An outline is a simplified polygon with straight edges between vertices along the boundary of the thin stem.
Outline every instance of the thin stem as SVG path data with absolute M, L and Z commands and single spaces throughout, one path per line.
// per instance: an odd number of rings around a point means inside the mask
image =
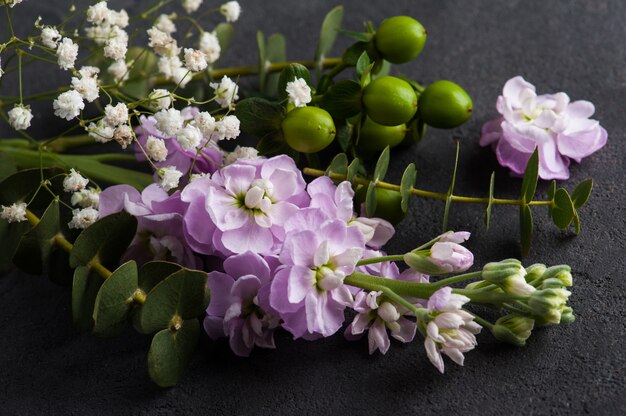
M 21 51 L 18 51 L 18 71 L 19 89 L 20 105 L 24 104 L 23 103 L 23 95 L 22 90 L 23 92 L 22 83 L 22 55 Z
M 360 260 L 357 264 L 357 266 L 372 264 L 389 261 L 403 261 L 404 256 L 402 255 L 391 255 L 387 256 L 376 257 L 365 259 Z
M 433 282 L 432 283 L 435 287 L 439 288 L 450 285 L 467 280 L 469 280 L 480 277 L 482 275 L 482 271 L 478 271 L 476 272 L 467 273 L 454 276 Z
M 469 311 L 465 310 L 465 311 L 469 313 L 473 316 L 475 321 L 482 326 L 487 328 L 490 330 L 492 330 L 494 326 L 492 323 Z
M 354 272 L 344 279 L 344 283 L 353 286 L 362 288 L 368 290 L 381 290 L 380 287 L 385 287 L 400 295 L 421 298 L 429 298 L 436 289 L 431 284 L 425 283 L 417 283 L 397 280 L 374 276 L 358 272 Z
M 423 190 L 411 187 L 410 192 L 413 195 L 425 198 L 435 199 L 444 201 L 448 198 L 448 194 Z M 450 199 L 454 202 L 489 204 L 489 198 L 469 197 L 452 195 Z M 492 203 L 496 205 L 522 205 L 522 201 L 517 199 L 503 199 L 493 198 Z M 379 188 L 400 192 L 401 188 L 397 185 L 384 182 L 376 182 L 375 186 Z M 304 174 L 317 177 L 326 175 L 323 170 L 315 169 L 306 167 L 302 170 Z M 553 201 L 531 201 L 527 205 L 536 206 L 551 206 Z M 357 177 L 352 180 L 355 184 L 368 185 L 371 181 L 367 179 Z M 331 173 L 329 177 L 336 180 L 346 180 L 346 175 Z

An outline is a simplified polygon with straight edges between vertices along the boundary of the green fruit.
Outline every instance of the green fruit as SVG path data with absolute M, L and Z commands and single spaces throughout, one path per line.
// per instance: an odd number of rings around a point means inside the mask
M 306 107 L 296 108 L 287 113 L 281 124 L 283 135 L 288 145 L 295 150 L 304 153 L 312 153 L 317 152 L 325 148 L 333 141 L 336 131 L 334 123 L 332 118 L 328 112 L 319 107 Z
M 445 80 L 441 80 L 435 82 L 427 87 L 420 96 L 419 101 L 419 114 L 425 123 L 433 127 L 450 129 L 459 126 L 469 119 L 472 113 L 472 100 L 465 90 L 455 83 Z
M 358 144 L 358 147 L 367 151 L 380 151 L 388 146 L 391 148 L 397 146 L 403 139 L 407 130 L 405 124 L 401 124 L 396 126 L 385 126 L 372 121 L 368 116 L 360 131 L 360 136 Z
M 395 77 L 388 76 L 384 76 L 374 80 L 366 86 L 363 92 L 363 103 L 367 114 L 373 121 L 386 126 L 397 126 L 405 123 L 409 121 L 417 111 L 417 96 L 410 84 L 403 80 Z
M 422 120 L 418 118 L 414 118 L 408 125 L 408 129 L 405 137 L 401 143 L 401 145 L 409 146 L 416 143 L 420 142 L 424 135 L 426 130 L 426 125 Z
M 406 215 L 401 208 L 401 204 L 402 198 L 400 193 L 396 191 L 379 188 L 375 188 L 377 202 L 377 206 L 374 214 L 369 216 L 385 219 L 394 225 L 400 222 Z M 367 191 L 367 186 L 361 186 L 356 193 L 354 199 L 356 205 L 355 210 L 360 213 L 360 205 L 365 202 Z
M 385 60 L 395 64 L 400 64 L 408 62 L 414 59 L 419 55 L 423 48 L 426 40 L 427 34 L 423 26 L 416 20 L 407 16 L 396 16 L 384 20 L 380 25 L 374 37 L 374 42 L 377 49 Z

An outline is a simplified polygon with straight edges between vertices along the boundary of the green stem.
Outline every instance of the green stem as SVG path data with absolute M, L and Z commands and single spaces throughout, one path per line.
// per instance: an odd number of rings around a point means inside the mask
M 357 266 L 367 265 L 368 264 L 372 264 L 389 261 L 403 261 L 404 256 L 402 255 L 389 255 L 391 256 L 386 256 L 376 257 L 365 259 L 360 260 L 357 264 Z
M 473 316 L 475 321 L 482 326 L 487 328 L 490 330 L 492 330 L 494 326 L 492 323 L 469 311 L 465 311 L 471 314 Z
M 448 193 L 442 193 L 434 192 L 418 189 L 411 187 L 409 192 L 413 195 L 426 198 L 441 200 L 445 201 L 448 197 Z M 450 197 L 453 202 L 488 204 L 490 198 L 468 197 L 454 195 Z M 513 199 L 502 199 L 494 198 L 491 204 L 500 205 L 514 205 L 518 206 L 523 204 L 523 200 Z M 400 192 L 401 188 L 397 185 L 378 181 L 375 185 L 376 187 Z M 317 177 L 326 175 L 325 171 L 306 167 L 302 170 L 304 174 Z M 551 206 L 553 201 L 531 201 L 527 205 L 536 206 Z M 353 179 L 354 183 L 368 186 L 371 181 L 367 179 L 357 177 Z M 346 175 L 331 173 L 329 177 L 336 180 L 346 180 Z
M 417 283 L 397 280 L 374 276 L 358 272 L 354 272 L 344 279 L 344 283 L 353 286 L 362 288 L 368 290 L 381 290 L 380 287 L 385 287 L 402 296 L 407 296 L 426 299 L 430 297 L 436 290 L 431 284 L 425 283 Z
M 438 288 L 451 285 L 455 283 L 461 282 L 466 280 L 470 280 L 476 278 L 481 277 L 483 271 L 479 271 L 475 272 L 467 273 L 454 276 L 433 282 L 431 284 Z

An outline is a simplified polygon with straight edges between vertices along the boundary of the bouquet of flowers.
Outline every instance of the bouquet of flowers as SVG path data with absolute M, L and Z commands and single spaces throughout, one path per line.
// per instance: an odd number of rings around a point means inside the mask
M 259 64 L 251 67 L 218 68 L 220 55 L 228 47 L 242 7 L 234 0 L 213 8 L 200 0 L 155 0 L 134 17 L 101 1 L 81 10 L 72 5 L 64 22 L 34 21 L 29 35 L 18 33 L 11 23 L 23 0 L 1 0 L 6 13 L 7 36 L 0 42 L 0 83 L 18 85 L 19 96 L 0 96 L 0 116 L 21 137 L 0 139 L 0 234 L 4 243 L 0 272 L 16 267 L 72 287 L 72 314 L 77 328 L 104 337 L 117 335 L 128 325 L 153 338 L 147 358 L 150 378 L 162 387 L 178 384 L 203 331 L 212 339 L 227 337 L 234 354 L 247 357 L 255 348 L 275 348 L 274 331 L 281 330 L 311 341 L 343 331 L 348 340 L 367 337 L 370 354 L 388 352 L 392 338 L 405 344 L 420 336 L 429 361 L 443 374 L 445 356 L 462 366 L 465 354 L 477 346 L 476 335 L 484 328 L 499 340 L 522 347 L 535 327 L 574 322 L 574 313 L 568 301 L 573 280 L 569 265 L 523 265 L 519 259 L 504 259 L 471 271 L 475 257 L 463 244 L 471 233 L 447 229 L 451 203 L 484 203 L 488 227 L 493 205 L 507 205 L 519 208 L 521 255 L 529 252 L 533 231 L 532 207 L 544 206 L 558 228 L 580 230 L 579 212 L 591 194 L 592 180 L 582 181 L 571 193 L 552 182 L 547 200 L 535 200 L 537 179 L 568 179 L 570 160 L 579 161 L 604 146 L 608 133 L 591 117 L 595 109 L 589 101 L 571 101 L 565 93 L 537 96 L 534 86 L 518 76 L 508 81 L 496 103 L 500 117 L 484 125 L 480 145 L 492 145 L 500 163 L 522 178 L 519 200 L 494 197 L 494 172 L 486 198 L 455 195 L 456 162 L 446 193 L 416 188 L 416 166 L 408 164 L 399 184 L 384 182 L 390 161 L 390 148 L 418 145 L 428 128 L 454 129 L 472 117 L 472 100 L 462 87 L 445 79 L 426 85 L 390 74 L 391 66 L 416 59 L 427 41 L 426 29 L 411 16 L 392 16 L 376 26 L 368 22 L 362 32 L 342 29 L 343 7 L 335 7 L 324 19 L 313 61 L 288 62 L 283 35 L 258 33 Z M 384 248 L 407 213 L 412 196 L 444 201 L 443 233 L 405 253 L 390 256 Z M 35 119 L 28 102 L 49 99 L 54 115 L 72 123 L 63 134 L 41 141 L 27 133 Z M 68 72 L 68 83 L 51 92 L 27 92 L 21 75 L 26 64 L 52 65 Z M 329 58 L 336 37 L 341 34 L 356 41 L 339 58 Z M 258 90 L 240 90 L 238 78 L 258 74 Z M 489 307 L 501 315 L 495 321 L 479 314 L 471 305 Z M 96 154 L 67 153 L 71 149 L 98 143 Z M 255 145 L 246 147 L 239 138 L 242 131 Z M 216 14 L 226 20 L 207 29 Z

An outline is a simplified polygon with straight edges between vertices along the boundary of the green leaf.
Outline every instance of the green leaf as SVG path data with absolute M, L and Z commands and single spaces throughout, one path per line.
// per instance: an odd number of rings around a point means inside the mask
M 346 180 L 352 183 L 357 175 L 363 170 L 363 166 L 359 158 L 355 158 L 348 166 L 346 177 Z
M 280 130 L 282 121 L 285 116 L 285 110 L 280 104 L 256 97 L 251 97 L 238 102 L 236 107 L 235 114 L 239 119 L 241 124 L 241 128 L 244 133 L 253 135 L 258 137 L 262 137 Z
M 321 103 L 321 107 L 328 111 L 334 119 L 347 119 L 360 113 L 362 109 L 362 102 L 361 100 L 362 92 L 360 84 L 351 80 L 341 80 L 330 87 L 323 97 Z
M 99 220 L 81 232 L 75 242 L 70 257 L 70 267 L 76 267 L 83 265 L 88 265 L 94 258 L 98 258 L 101 263 L 105 265 L 116 265 L 135 235 L 137 224 L 136 218 L 125 212 L 119 212 L 107 216 Z
M 0 182 L 9 176 L 17 172 L 17 167 L 10 156 L 6 153 L 0 151 Z
M 133 296 L 138 288 L 138 279 L 137 264 L 132 260 L 123 264 L 113 272 L 111 276 L 105 280 L 99 290 L 95 300 L 93 314 L 94 326 L 93 330 L 94 334 L 103 337 L 108 337 L 118 335 L 123 329 L 127 322 L 134 303 Z
M 526 203 L 532 201 L 535 193 L 538 179 L 538 169 L 539 163 L 538 148 L 536 148 L 529 160 L 526 167 L 523 179 L 521 190 L 521 194 L 520 199 Z
M 587 202 L 592 191 L 593 185 L 593 179 L 588 179 L 581 182 L 574 190 L 572 194 L 572 200 L 574 207 L 578 209 L 584 206 L 586 202 Z
M 377 207 L 377 196 L 375 183 L 373 181 L 368 184 L 366 199 L 366 213 L 367 217 L 373 217 Z
M 455 185 L 456 177 L 458 166 L 459 157 L 460 149 L 460 144 L 458 140 L 456 142 L 456 150 L 454 167 L 452 177 L 451 184 L 448 190 L 447 196 L 444 209 L 444 213 L 443 224 L 442 228 L 443 232 L 446 232 L 448 227 L 448 221 L 450 208 L 452 201 L 453 193 Z
M 30 229 L 30 224 L 26 221 L 10 223 L 0 218 L 0 240 L 2 243 L 2 248 L 0 251 L 0 275 L 4 274 L 13 269 L 14 265 L 12 260 L 23 235 Z
M 372 69 L 372 73 L 376 75 L 377 78 L 388 75 L 390 73 L 391 69 L 391 63 L 385 60 L 381 59 L 377 60 L 376 60 Z
M 267 67 L 266 46 L 265 37 L 262 31 L 257 31 L 257 36 L 256 36 L 258 52 L 259 77 L 260 89 L 263 90 L 265 83 L 266 75 L 267 71 Z
M 153 338 L 147 359 L 150 378 L 161 387 L 170 387 L 175 385 L 181 380 L 185 370 L 196 347 L 200 330 L 200 326 L 197 319 L 183 321 L 180 329 L 174 331 L 169 329 L 160 330 Z
M 346 49 L 342 57 L 342 61 L 347 65 L 356 66 L 358 61 L 362 54 L 366 51 L 368 44 L 367 42 L 357 42 Z
M 574 230 L 576 235 L 578 235 L 580 232 L 581 228 L 580 224 L 580 220 L 577 212 L 574 213 L 573 222 Z
M 268 37 L 266 45 L 266 59 L 268 64 L 285 62 L 287 60 L 286 51 L 286 42 L 285 38 L 282 34 L 276 33 Z M 264 87 L 261 89 L 265 94 L 270 95 L 274 94 L 278 85 L 280 74 L 267 74 Z
M 563 229 L 568 227 L 576 214 L 574 206 L 570 196 L 566 190 L 560 187 L 556 192 L 554 198 L 555 205 L 552 210 L 551 216 L 552 214 L 553 221 L 558 228 Z
M 289 153 L 290 149 L 293 150 L 287 144 L 284 139 L 281 131 L 276 132 L 268 134 L 261 139 L 257 144 L 256 147 L 260 155 L 267 156 L 282 153 L 286 153 L 291 155 L 297 163 L 298 157 L 297 159 L 298 154 L 297 151 L 295 157 Z
M 315 55 L 316 69 L 319 77 L 322 67 L 322 62 L 331 50 L 333 46 L 341 26 L 343 18 L 344 10 L 343 6 L 337 6 L 328 12 L 323 21 L 321 26 L 320 33 Z
M 281 102 L 287 99 L 288 95 L 286 91 L 287 83 L 292 82 L 297 79 L 301 78 L 305 80 L 310 87 L 311 83 L 310 70 L 303 65 L 296 63 L 291 63 L 285 68 L 281 71 L 278 82 L 277 91 L 277 96 Z
M 373 177 L 374 182 L 378 182 L 383 180 L 387 172 L 389 164 L 390 158 L 390 149 L 388 145 L 381 153 L 379 158 L 376 164 L 374 172 Z
M 443 232 L 449 231 L 448 230 L 448 224 L 450 208 L 452 203 L 452 195 L 448 195 L 445 201 L 444 212 L 442 228 Z
M 80 266 L 75 269 L 72 287 L 72 314 L 74 323 L 79 330 L 83 332 L 90 331 L 93 327 L 93 313 L 96 299 L 99 290 L 104 281 L 102 277 L 92 271 L 86 266 Z
M 60 182 L 64 179 L 56 175 L 61 175 L 63 171 L 57 168 L 46 168 L 44 169 L 34 168 L 32 169 L 23 169 L 4 179 L 0 184 L 0 204 L 5 205 L 9 205 L 20 202 L 29 202 L 33 196 L 35 191 L 38 191 L 42 180 L 51 180 L 53 190 L 57 189 Z M 47 207 L 54 198 L 50 193 L 43 191 L 39 191 L 34 199 L 29 204 L 29 209 Z M 38 154 L 36 151 L 32 153 Z
M 347 36 L 364 43 L 370 42 L 373 38 L 375 36 L 371 33 L 367 32 L 360 32 L 344 30 L 340 29 L 339 32 L 340 33 Z
M 334 173 L 343 175 L 347 175 L 348 163 L 348 159 L 345 153 L 340 153 L 335 156 L 326 170 L 325 173 L 326 176 L 330 176 Z
M 153 261 L 146 263 L 139 269 L 138 276 L 138 285 L 140 289 L 146 293 L 148 293 L 159 283 L 172 274 L 182 269 L 182 266 L 175 263 L 164 261 Z
M 41 217 L 40 222 L 23 235 L 13 257 L 13 262 L 16 266 L 30 274 L 39 275 L 48 269 L 48 261 L 53 248 L 55 236 L 61 231 L 60 223 L 59 203 L 56 199 L 50 205 Z
M 347 122 L 346 124 L 337 126 L 337 131 L 335 139 L 340 146 L 343 152 L 349 152 L 351 145 L 351 139 L 353 130 L 353 126 Z
M 358 78 L 361 78 L 371 63 L 370 57 L 366 51 L 364 51 L 359 57 L 356 64 L 356 73 Z
M 520 206 L 520 224 L 521 248 L 523 257 L 527 255 L 530 251 L 531 244 L 532 240 L 533 228 L 533 221 L 531 209 L 529 205 L 525 204 Z
M 401 180 L 400 191 L 402 199 L 401 202 L 401 206 L 402 212 L 406 213 L 408 212 L 409 204 L 411 197 L 411 189 L 415 183 L 416 177 L 417 172 L 414 164 L 410 163 L 406 168 L 404 172 Z
M 486 229 L 488 230 L 490 225 L 491 213 L 494 197 L 495 174 L 495 170 L 491 175 L 490 180 L 489 194 L 488 196 L 489 200 L 486 209 L 486 218 L 485 216 Z
M 148 294 L 146 300 L 142 306 L 140 321 L 141 330 L 145 333 L 153 333 L 169 326 L 173 318 L 178 316 L 184 320 L 197 317 L 203 313 L 206 307 L 208 294 L 207 281 L 207 276 L 205 272 L 181 269 L 166 278 L 155 286 Z
M 231 23 L 225 22 L 221 22 L 216 26 L 214 30 L 215 34 L 218 39 L 221 50 L 221 54 L 231 45 L 234 34 L 234 27 Z

